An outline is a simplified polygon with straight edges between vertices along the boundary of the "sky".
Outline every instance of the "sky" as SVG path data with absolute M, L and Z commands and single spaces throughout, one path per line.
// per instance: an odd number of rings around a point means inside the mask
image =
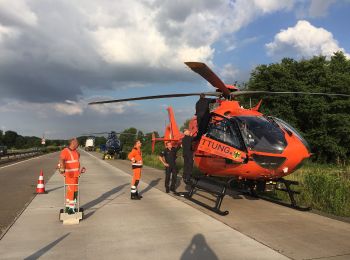
M 121 131 L 126 128 L 134 127 L 144 132 L 163 131 L 167 119 L 166 106 L 173 106 L 178 124 L 182 125 L 185 120 L 193 116 L 196 97 L 131 102 L 94 106 L 86 105 L 91 101 L 163 94 L 211 91 L 212 87 L 184 65 L 185 61 L 203 61 L 228 84 L 235 82 L 243 83 L 248 80 L 251 72 L 257 65 L 278 62 L 285 56 L 298 60 L 316 55 L 323 55 L 329 58 L 335 51 L 342 51 L 350 58 L 350 38 L 348 27 L 350 23 L 350 0 L 147 0 L 121 0 L 117 1 L 101 0 L 0 0 L 0 131 L 14 130 L 22 135 L 44 136 L 49 139 L 68 138 L 88 133 L 110 131 Z

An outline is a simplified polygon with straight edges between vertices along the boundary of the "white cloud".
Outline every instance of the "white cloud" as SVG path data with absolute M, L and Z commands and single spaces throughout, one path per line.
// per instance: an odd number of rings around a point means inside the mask
M 335 51 L 343 51 L 349 58 L 350 56 L 345 51 L 344 49 L 339 46 L 337 41 L 333 37 L 332 33 L 328 31 L 323 28 L 318 28 L 314 26 L 307 21 L 303 20 L 297 22 L 295 26 L 281 31 L 274 36 L 274 41 L 269 43 L 265 45 L 267 50 L 268 55 L 276 58 L 289 57 L 293 57 L 300 58 L 304 57 L 307 58 L 311 57 L 315 55 L 323 55 L 329 58 Z
M 269 13 L 283 9 L 285 9 L 290 10 L 294 5 L 294 1 L 292 0 L 283 0 L 285 1 L 277 0 L 254 0 L 254 4 L 264 13 Z
M 237 77 L 240 71 L 231 64 L 225 64 L 219 73 L 222 78 L 223 81 L 227 84 L 233 84 L 236 80 L 237 82 Z
M 90 105 L 88 105 L 89 100 L 81 99 L 77 101 L 66 100 L 64 103 L 53 103 L 52 106 L 54 110 L 64 115 L 72 116 L 73 115 L 81 115 L 84 113 L 88 113 L 92 111 L 98 114 L 102 115 L 121 114 L 125 113 L 127 108 L 137 105 L 131 102 L 127 102 L 112 104 Z M 113 99 L 110 97 L 104 97 L 103 99 L 107 100 L 108 99 Z
M 58 132 L 62 124 L 72 125 L 77 122 L 90 126 L 90 119 L 99 120 L 100 124 L 116 124 L 113 120 L 116 114 L 123 119 L 118 127 L 128 127 L 137 121 L 140 126 L 144 124 L 150 129 L 158 127 L 163 121 L 159 116 L 137 108 L 131 103 L 91 107 L 86 105 L 85 93 L 108 93 L 117 88 L 130 88 L 130 86 L 146 87 L 163 83 L 170 89 L 174 82 L 195 80 L 199 79 L 182 62 L 190 60 L 204 61 L 212 66 L 216 53 L 215 44 L 227 38 L 227 51 L 249 43 L 249 38 L 246 43 L 240 39 L 235 38 L 235 33 L 259 18 L 275 12 L 289 12 L 302 0 L 190 0 L 153 0 L 131 1 L 127 0 L 111 1 L 84 0 L 66 1 L 0 0 L 0 99 L 16 99 L 17 104 L 9 104 L 5 109 L 10 109 L 11 113 L 4 112 L 6 125 L 12 118 L 12 113 L 19 114 L 22 110 L 22 117 L 18 120 L 30 120 L 30 115 L 46 117 L 45 123 L 54 125 Z M 249 73 L 242 71 L 238 73 L 233 65 L 226 64 L 220 73 L 228 83 Z M 144 113 L 131 118 L 128 113 L 134 110 Z
M 125 102 L 123 103 L 109 104 L 93 105 L 89 106 L 89 109 L 104 115 L 113 114 L 121 114 L 125 113 L 127 108 L 134 106 L 137 104 L 129 102 Z
M 0 0 L 0 97 L 5 98 L 15 98 L 31 102 L 45 102 L 60 103 L 67 99 L 76 100 L 89 90 L 102 92 L 132 84 L 146 85 L 150 83 L 187 81 L 195 79 L 183 63 L 185 61 L 201 61 L 212 64 L 215 53 L 214 44 L 227 36 L 231 36 L 243 27 L 262 16 L 273 12 L 290 10 L 293 5 L 293 0 L 280 1 L 276 0 L 237 0 L 233 1 L 223 0 L 182 0 L 106 1 L 88 0 L 66 1 L 8 1 Z M 63 104 L 55 104 L 58 110 L 65 111 Z M 82 113 L 76 106 L 74 114 Z M 235 46 L 234 39 L 230 45 Z
M 56 111 L 66 115 L 80 115 L 83 113 L 84 109 L 85 106 L 86 108 L 86 104 L 83 102 L 77 102 L 68 100 L 67 99 L 65 103 L 57 103 L 53 104 L 53 106 Z
M 87 17 L 95 29 L 89 32 L 96 44 L 98 52 L 106 62 L 130 65 L 135 64 L 145 64 L 155 67 L 165 66 L 175 68 L 183 67 L 183 61 L 189 60 L 210 61 L 213 57 L 214 51 L 212 44 L 219 40 L 223 35 L 235 32 L 260 16 L 280 10 L 289 10 L 293 5 L 293 0 L 283 1 L 274 0 L 254 1 L 237 0 L 233 2 L 225 1 L 187 1 L 157 0 L 159 1 L 139 2 L 121 1 L 108 5 L 99 6 L 95 15 Z M 121 13 L 111 13 L 112 9 L 122 10 Z
M 78 101 L 66 100 L 65 102 L 43 103 L 29 102 L 23 101 L 9 100 L 4 102 L 0 109 L 0 113 L 8 113 L 8 114 L 21 112 L 25 111 L 29 113 L 35 114 L 42 118 L 48 118 L 53 116 L 51 115 L 61 116 L 59 115 L 70 116 L 78 116 L 92 112 L 102 115 L 122 114 L 128 111 L 126 109 L 137 105 L 135 103 L 127 102 L 117 104 L 101 105 L 95 105 L 91 106 L 87 104 L 92 100 L 80 99 Z M 111 99 L 111 97 L 105 97 L 102 99 Z

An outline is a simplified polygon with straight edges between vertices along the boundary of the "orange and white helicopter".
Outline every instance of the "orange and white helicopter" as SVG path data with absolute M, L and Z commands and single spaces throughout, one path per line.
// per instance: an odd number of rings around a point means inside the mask
M 215 102 L 211 108 L 209 123 L 204 134 L 194 142 L 194 163 L 203 174 L 192 179 L 190 192 L 186 194 L 187 198 L 221 215 L 226 215 L 229 211 L 221 211 L 220 207 L 228 186 L 234 182 L 249 189 L 250 193 L 254 194 L 258 191 L 263 191 L 277 189 L 287 192 L 290 198 L 292 207 L 301 209 L 296 203 L 293 195 L 299 192 L 291 190 L 290 185 L 297 184 L 297 182 L 285 180 L 284 177 L 292 173 L 301 166 L 304 160 L 308 159 L 311 155 L 309 146 L 305 139 L 291 125 L 279 118 L 264 115 L 259 111 L 261 100 L 255 107 L 248 109 L 243 108 L 235 98 L 239 96 L 250 95 L 292 94 L 313 95 L 321 95 L 341 97 L 350 97 L 350 95 L 340 94 L 297 92 L 242 91 L 232 85 L 226 85 L 206 64 L 198 62 L 184 62 L 188 67 L 200 75 L 216 88 L 216 92 L 208 92 L 203 94 L 207 96 L 215 96 Z M 183 135 L 178 128 L 172 107 L 168 107 L 169 122 L 165 130 L 164 138 L 152 138 L 153 149 L 156 141 L 172 142 L 175 146 L 180 145 Z M 188 93 L 184 94 L 174 94 L 150 96 L 122 99 L 91 102 L 90 104 L 100 104 L 151 99 L 184 97 L 191 96 L 198 96 L 203 93 Z M 216 195 L 216 203 L 213 207 L 194 199 L 193 195 L 197 189 Z M 198 131 L 196 115 L 189 122 L 189 127 L 193 136 L 197 135 Z M 222 182 L 217 180 L 221 177 Z

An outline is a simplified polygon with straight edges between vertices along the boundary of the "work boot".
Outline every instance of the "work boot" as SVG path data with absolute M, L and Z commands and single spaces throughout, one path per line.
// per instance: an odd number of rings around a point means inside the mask
M 142 198 L 140 198 L 135 194 L 137 193 L 131 193 L 131 200 L 139 200 Z
M 136 193 L 136 197 L 138 197 L 138 199 L 142 199 L 143 197 L 141 194 L 140 196 L 137 190 Z

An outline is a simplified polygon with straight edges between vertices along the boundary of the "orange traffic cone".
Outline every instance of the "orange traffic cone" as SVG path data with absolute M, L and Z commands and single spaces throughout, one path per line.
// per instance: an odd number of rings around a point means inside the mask
M 36 192 L 37 194 L 41 194 L 45 193 L 45 188 L 44 179 L 43 172 L 41 169 L 40 174 L 37 185 Z

